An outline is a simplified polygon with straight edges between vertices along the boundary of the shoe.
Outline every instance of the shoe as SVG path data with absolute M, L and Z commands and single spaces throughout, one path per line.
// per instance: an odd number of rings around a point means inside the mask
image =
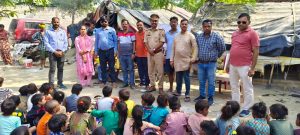
M 100 85 L 100 88 L 104 88 L 106 85 L 106 83 L 100 83 L 99 87 Z
M 67 88 L 64 84 L 60 84 L 59 86 L 58 84 L 58 88 L 63 89 L 67 89 Z
M 176 92 L 174 92 L 173 95 L 176 96 L 181 96 L 181 94 Z
M 238 115 L 241 117 L 245 117 L 250 115 L 252 113 L 248 110 L 242 110 L 242 112 Z
M 214 101 L 212 97 L 209 97 L 208 100 L 208 105 L 210 106 L 214 104 Z
M 120 88 L 124 88 L 130 86 L 127 84 L 122 84 L 124 85 L 120 86 Z
M 193 100 L 196 102 L 201 99 L 205 99 L 205 97 L 201 96 L 199 96 L 195 99 Z
M 148 90 L 147 91 L 147 92 L 151 92 L 156 91 L 156 90 L 155 86 L 150 86 Z
M 136 89 L 135 85 L 130 85 L 130 87 L 133 91 L 134 90 Z
M 191 100 L 189 96 L 186 96 L 184 100 L 186 102 L 190 102 Z
M 111 85 L 112 88 L 117 88 L 118 87 L 116 83 L 114 82 L 112 82 Z

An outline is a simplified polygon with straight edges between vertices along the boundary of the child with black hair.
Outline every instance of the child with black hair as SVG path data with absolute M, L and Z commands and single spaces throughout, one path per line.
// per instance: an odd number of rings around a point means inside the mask
M 123 134 L 124 126 L 125 122 L 126 122 L 128 110 L 127 111 L 127 106 L 125 102 L 122 101 L 117 103 L 115 108 L 112 109 L 114 110 L 106 110 L 102 111 L 100 110 L 93 110 L 91 114 L 93 116 L 97 118 L 103 118 L 102 125 L 106 130 L 107 134 L 115 133 L 117 135 L 121 135 Z
M 53 95 L 53 99 L 57 101 L 58 101 L 59 105 L 60 103 L 60 108 L 59 112 L 56 113 L 58 114 L 66 114 L 66 107 L 62 105 L 62 104 L 64 100 L 65 96 L 64 92 L 60 91 L 55 91 Z
M 202 121 L 200 125 L 200 129 L 199 134 L 196 135 L 219 135 L 220 133 L 219 129 L 218 128 L 213 121 L 209 120 L 205 120 L 203 121 Z M 193 134 L 194 135 L 194 131 Z
M 241 125 L 237 127 L 236 131 L 236 135 L 255 135 L 259 135 L 257 134 L 256 133 L 255 129 L 251 128 L 253 127 Z
M 24 112 L 19 109 L 18 108 L 19 104 L 20 106 L 21 101 L 19 96 L 14 95 L 8 98 L 11 99 L 15 102 L 16 108 L 14 112 L 13 111 L 12 116 L 15 116 L 20 118 L 21 120 L 21 124 L 26 124 L 27 122 L 25 118 L 26 116 L 25 117 L 25 112 Z
M 33 105 L 33 106 L 29 112 L 27 114 L 27 121 L 30 125 L 31 126 L 37 126 L 38 123 L 41 117 L 45 114 L 45 110 L 44 106 L 46 102 L 45 97 L 41 94 L 35 94 L 31 99 L 31 101 Z
M 15 102 L 12 99 L 8 98 L 3 101 L 1 105 L 2 115 L 0 115 L 0 120 L 1 122 L 0 127 L 0 131 L 1 135 L 8 135 L 16 128 L 20 126 L 21 126 L 21 121 L 19 117 L 13 116 L 12 115 L 13 111 L 14 112 L 16 108 Z
M 298 125 L 298 129 L 295 129 L 294 131 L 294 135 L 300 135 L 300 127 L 299 129 L 300 125 L 300 113 L 298 113 L 297 116 L 296 122 L 295 123 L 297 127 Z
M 238 102 L 236 101 L 227 101 L 225 105 L 222 107 L 221 112 L 221 116 L 218 117 L 215 122 L 217 126 L 220 130 L 220 135 L 225 135 L 230 134 L 239 126 L 241 122 L 239 118 L 239 116 L 237 116 L 238 111 L 240 110 L 240 106 Z
M 13 91 L 11 89 L 2 87 L 2 86 L 4 82 L 4 78 L 2 77 L 0 77 L 0 104 L 6 99 L 12 95 L 13 95 Z M 0 110 L 1 112 L 1 108 Z
M 153 108 L 154 108 L 152 104 L 154 103 L 155 99 L 155 97 L 150 93 L 144 93 L 141 97 L 142 100 L 141 101 L 143 108 L 143 113 L 144 111 L 143 117 L 143 121 L 151 122 L 150 121 L 150 117 L 152 113 Z
M 66 111 L 69 112 L 77 111 L 77 101 L 79 97 L 79 95 L 81 92 L 83 88 L 81 84 L 74 84 L 72 87 L 71 93 L 73 94 L 71 95 L 67 97 L 66 97 L 65 101 L 63 105 L 66 107 Z
M 26 126 L 19 126 L 19 127 L 14 129 L 10 134 L 11 135 L 31 135 L 30 129 Z
M 107 135 L 106 129 L 105 128 L 101 126 L 102 127 L 97 127 L 92 133 L 92 135 Z
M 269 123 L 270 127 L 270 134 L 273 135 L 292 135 L 294 134 L 293 130 L 294 130 L 292 125 L 286 118 L 286 117 L 288 114 L 288 108 L 285 106 L 281 104 L 274 104 L 270 106 L 270 115 L 273 120 L 272 119 Z
M 39 120 L 36 130 L 37 135 L 49 135 L 50 133 L 50 131 L 48 127 L 47 126 L 48 121 L 52 118 L 52 116 L 58 112 L 60 108 L 60 107 L 59 103 L 55 100 L 50 100 L 46 102 L 45 106 L 46 112 L 40 120 Z
M 206 116 L 208 115 L 209 104 L 207 100 L 206 100 L 201 99 L 197 101 L 195 105 L 195 109 L 196 113 L 189 116 L 188 123 L 192 131 L 192 134 L 195 135 L 199 135 L 200 133 L 201 127 L 199 126 L 202 121 L 208 120 L 210 119 Z
M 171 113 L 167 115 L 166 120 L 166 125 L 167 125 L 165 130 L 163 131 L 168 135 L 183 135 L 188 133 L 186 132 L 190 132 L 188 128 L 188 117 L 185 113 L 180 111 L 181 106 L 180 99 L 176 96 L 173 96 L 168 99 L 169 104 L 169 108 L 173 111 Z
M 156 130 L 154 131 L 159 131 L 160 129 L 160 127 L 153 125 L 154 124 L 142 120 L 143 116 L 143 107 L 140 105 L 135 105 L 132 111 L 132 118 L 127 118 L 126 122 L 124 126 L 124 130 L 123 134 L 126 135 L 142 135 L 143 131 L 150 128 Z
M 33 105 L 31 101 L 32 97 L 36 94 L 38 93 L 38 89 L 36 85 L 33 83 L 31 83 L 27 85 L 28 89 L 28 94 L 27 92 L 28 97 L 27 102 L 27 111 L 28 113 L 31 109 Z
M 246 122 L 246 126 L 252 127 L 255 130 L 256 134 L 257 135 L 270 135 L 270 128 L 267 121 L 267 108 L 265 103 L 263 102 L 258 102 L 260 103 L 256 103 L 251 107 L 253 119 L 251 119 Z
M 44 95 L 46 101 L 49 101 L 53 99 L 52 95 L 54 90 L 53 89 L 52 84 L 50 83 L 43 83 L 39 89 L 40 93 Z
M 75 135 L 80 134 L 82 135 L 91 134 L 92 132 L 96 127 L 96 121 L 94 117 L 89 113 L 86 111 L 90 108 L 91 104 L 91 98 L 87 96 L 82 96 L 84 97 L 80 97 L 77 101 L 77 111 L 72 113 L 70 117 L 70 133 Z
M 169 114 L 169 110 L 167 109 L 168 103 L 168 95 L 166 94 L 160 94 L 159 96 L 158 94 L 157 100 L 157 104 L 158 106 L 153 108 L 152 114 L 151 114 L 150 118 L 150 122 L 155 125 L 157 126 L 161 126 L 165 121 L 168 114 Z
M 122 89 L 119 91 L 119 95 L 120 101 L 124 101 L 126 103 L 128 111 L 128 117 L 132 117 L 132 110 L 135 105 L 135 102 L 134 101 L 129 99 L 130 97 L 130 91 L 126 89 Z
M 99 110 L 103 110 L 101 111 L 108 110 L 112 110 L 112 104 L 114 103 L 114 99 L 111 97 L 112 93 L 112 87 L 110 86 L 105 86 L 102 90 L 103 95 L 104 97 L 97 100 L 96 105 L 96 109 Z
M 19 88 L 19 90 L 20 96 L 19 94 L 20 102 L 20 103 L 17 108 L 23 112 L 27 112 L 27 107 L 28 93 L 28 85 L 25 85 Z
M 50 120 L 49 120 L 47 125 L 51 132 L 50 131 L 50 135 L 64 135 L 63 130 L 64 132 L 67 128 L 67 119 L 68 119 L 67 115 L 63 114 L 55 114 L 55 116 L 54 114 Z

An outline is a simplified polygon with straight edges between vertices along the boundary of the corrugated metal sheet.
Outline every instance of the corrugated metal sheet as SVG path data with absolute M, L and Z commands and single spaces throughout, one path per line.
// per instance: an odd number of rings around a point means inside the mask
M 300 2 L 283 2 L 279 3 L 269 2 L 264 3 L 258 3 L 254 6 L 244 5 L 231 5 L 219 3 L 215 4 L 213 7 L 206 9 L 205 16 L 203 13 L 197 15 L 193 22 L 195 27 L 199 32 L 201 29 L 201 24 L 202 20 L 207 19 L 213 19 L 213 30 L 218 32 L 225 37 L 225 43 L 231 44 L 231 35 L 237 28 L 237 23 L 236 25 L 237 18 L 239 14 L 245 12 L 250 14 L 251 18 L 251 25 L 259 34 L 261 38 L 267 37 L 280 34 L 292 34 L 294 30 L 293 27 L 293 9 L 295 13 L 296 22 L 295 20 L 297 34 L 300 34 Z

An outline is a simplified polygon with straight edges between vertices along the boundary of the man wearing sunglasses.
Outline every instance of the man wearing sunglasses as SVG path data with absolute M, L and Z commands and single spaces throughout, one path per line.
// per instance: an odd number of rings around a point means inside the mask
M 257 33 L 249 26 L 251 21 L 250 20 L 250 16 L 246 13 L 242 13 L 238 18 L 237 24 L 239 29 L 232 34 L 232 43 L 230 53 L 230 72 L 229 70 L 230 78 L 230 83 L 232 91 L 232 100 L 240 102 L 240 93 L 239 80 L 241 81 L 243 86 L 244 92 L 244 102 L 241 113 L 240 112 L 240 117 L 244 117 L 250 114 L 249 108 L 253 105 L 254 99 L 253 86 L 252 82 L 252 78 L 255 72 L 255 68 L 257 60 L 259 53 L 259 37 Z
M 116 75 L 114 66 L 115 64 L 115 57 L 117 54 L 117 46 L 118 42 L 116 32 L 114 28 L 108 26 L 108 21 L 106 17 L 104 16 L 103 15 L 100 19 L 101 28 L 95 30 L 95 54 L 98 53 L 100 60 L 101 73 L 102 79 L 102 83 L 100 86 L 100 87 L 104 87 L 106 85 L 108 76 L 107 69 L 107 64 L 108 62 L 109 70 L 109 75 L 111 78 L 112 83 L 112 87 L 116 87 L 116 83 L 115 85 L 116 79 Z

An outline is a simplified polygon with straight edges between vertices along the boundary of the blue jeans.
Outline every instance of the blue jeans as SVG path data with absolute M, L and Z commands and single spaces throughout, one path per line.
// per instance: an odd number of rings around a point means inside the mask
M 186 87 L 186 89 L 185 96 L 189 96 L 190 94 L 190 81 L 189 74 L 189 70 L 185 70 L 187 71 L 180 71 L 176 72 L 176 85 L 177 83 L 176 89 L 178 94 L 181 94 L 182 86 L 183 79 L 184 79 Z
M 135 59 L 137 63 L 139 76 L 140 78 L 140 84 L 146 86 L 148 86 L 150 82 L 148 74 L 147 58 L 148 57 L 136 57 Z
M 131 57 L 131 55 L 123 55 L 119 56 L 119 58 L 122 70 L 123 76 L 123 81 L 125 84 L 130 84 L 132 87 L 134 84 L 134 68 L 133 61 Z M 128 82 L 128 75 L 129 75 L 129 80 L 130 78 L 129 83 Z
M 200 85 L 199 86 L 200 92 L 200 96 L 202 97 L 206 97 L 206 81 L 208 81 L 208 98 L 213 98 L 215 90 L 215 78 L 216 66 L 216 62 L 209 62 L 211 63 L 203 64 L 198 64 L 198 77 Z
M 115 65 L 114 50 L 112 47 L 111 49 L 107 50 L 99 50 L 98 54 L 100 59 L 101 74 L 102 78 L 102 82 L 105 84 L 107 81 L 108 76 L 107 69 L 107 62 L 109 67 L 110 77 L 112 82 L 116 82 L 116 75 L 114 65 Z
M 102 81 L 102 76 L 101 73 L 102 75 L 101 67 L 102 66 L 98 65 L 98 80 L 101 81 Z

